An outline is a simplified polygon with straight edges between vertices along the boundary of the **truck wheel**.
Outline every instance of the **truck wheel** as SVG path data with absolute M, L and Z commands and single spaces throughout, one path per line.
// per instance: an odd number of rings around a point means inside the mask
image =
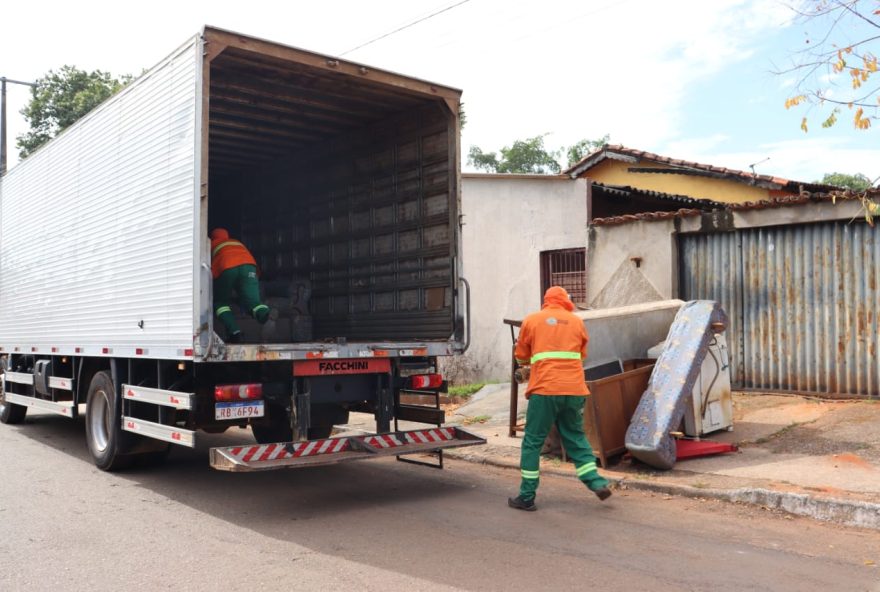
M 109 372 L 103 371 L 95 374 L 91 381 L 87 397 L 86 418 L 86 440 L 95 465 L 100 469 L 106 471 L 115 471 L 129 466 L 133 458 L 122 453 L 122 442 L 124 435 L 122 428 L 118 394 Z
M 258 443 L 262 444 L 282 442 L 289 442 L 293 439 L 292 430 L 283 407 L 272 406 L 267 410 L 269 415 L 261 420 L 254 420 L 251 425 L 254 437 Z
M 336 405 L 323 404 L 312 406 L 311 417 L 313 425 L 309 428 L 308 433 L 309 439 L 321 439 L 331 437 L 333 426 L 348 423 L 349 419 L 349 411 L 343 407 Z
M 28 407 L 11 403 L 7 403 L 5 399 L 5 389 L 0 395 L 0 422 L 7 424 L 18 424 L 23 422 L 27 413 Z

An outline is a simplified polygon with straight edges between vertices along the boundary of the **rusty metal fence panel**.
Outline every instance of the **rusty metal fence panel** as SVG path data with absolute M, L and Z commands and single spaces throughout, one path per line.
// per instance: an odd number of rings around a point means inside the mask
M 876 315 L 880 301 L 877 282 L 880 254 L 879 231 L 862 223 L 835 222 L 762 228 L 710 235 L 682 235 L 681 240 L 681 292 L 684 299 L 708 298 L 720 301 L 730 315 L 731 377 L 736 388 L 880 397 L 880 368 L 877 357 L 878 331 Z
M 742 274 L 741 241 L 737 232 L 716 234 L 681 235 L 680 251 L 682 260 L 681 271 L 681 293 L 684 300 L 705 299 L 718 301 L 728 314 L 729 324 L 727 335 L 731 366 L 730 371 L 731 381 L 742 389 L 745 379 L 743 362 Z

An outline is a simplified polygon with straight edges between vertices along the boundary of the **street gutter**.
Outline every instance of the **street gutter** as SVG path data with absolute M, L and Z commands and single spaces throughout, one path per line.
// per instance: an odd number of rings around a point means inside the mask
M 774 491 L 762 488 L 712 489 L 665 483 L 659 483 L 636 479 L 608 477 L 616 489 L 645 491 L 698 499 L 713 499 L 735 503 L 748 504 L 781 511 L 822 521 L 838 523 L 850 526 L 880 530 L 880 504 L 866 502 L 817 497 L 806 494 Z M 516 470 L 520 468 L 517 460 L 488 456 L 469 449 L 451 449 L 444 452 L 447 457 L 474 463 Z M 573 471 L 541 466 L 541 472 L 571 478 Z

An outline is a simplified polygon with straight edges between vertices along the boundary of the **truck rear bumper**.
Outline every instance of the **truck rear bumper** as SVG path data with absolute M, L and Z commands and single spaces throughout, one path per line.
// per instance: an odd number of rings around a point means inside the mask
M 237 472 L 246 472 L 331 464 L 353 460 L 359 460 L 384 456 L 399 456 L 449 448 L 485 444 L 486 440 L 466 430 L 456 427 L 433 428 L 367 436 L 348 436 L 301 442 L 280 443 L 246 446 L 220 447 L 210 449 L 210 465 L 217 470 Z

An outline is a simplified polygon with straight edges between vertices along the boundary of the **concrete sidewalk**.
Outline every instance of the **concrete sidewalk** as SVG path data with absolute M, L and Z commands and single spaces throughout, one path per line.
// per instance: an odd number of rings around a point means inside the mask
M 714 498 L 734 502 L 755 504 L 796 514 L 855 526 L 880 529 L 880 401 L 829 401 L 802 397 L 759 394 L 734 394 L 734 431 L 708 435 L 705 439 L 738 444 L 740 452 L 679 461 L 671 471 L 659 471 L 623 458 L 601 472 L 619 488 L 637 489 L 700 498 Z M 484 386 L 467 404 L 449 414 L 449 425 L 459 425 L 486 438 L 487 445 L 446 451 L 447 457 L 518 469 L 521 437 L 508 438 L 509 383 Z M 541 472 L 574 478 L 574 467 L 557 459 L 542 460 Z M 524 398 L 519 405 L 521 414 L 526 410 Z

